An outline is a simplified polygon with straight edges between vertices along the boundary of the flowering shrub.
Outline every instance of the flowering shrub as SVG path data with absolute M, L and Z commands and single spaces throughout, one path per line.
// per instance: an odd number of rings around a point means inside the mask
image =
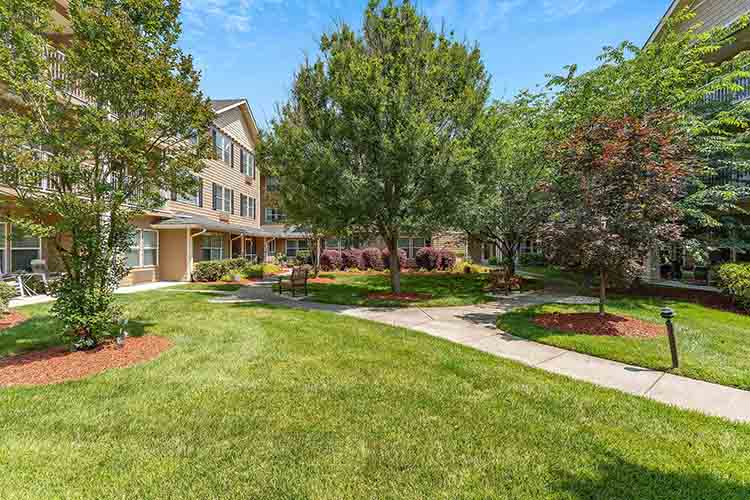
M 405 251 L 400 248 L 398 252 L 399 256 L 399 260 L 400 268 L 402 269 L 407 267 L 407 255 Z M 387 248 L 382 251 L 382 257 L 384 266 L 386 269 L 390 269 L 390 250 Z
M 365 262 L 363 256 L 363 251 L 358 249 L 347 249 L 342 252 L 341 255 L 343 263 L 343 268 L 348 269 L 357 269 L 362 270 L 366 269 Z
M 382 254 L 381 250 L 377 248 L 367 248 L 362 252 L 362 256 L 364 263 L 364 269 L 371 269 L 380 271 L 384 269 Z
M 457 259 L 456 255 L 453 251 L 443 249 L 439 251 L 438 269 L 443 271 L 447 271 L 451 270 L 455 266 Z
M 437 249 L 430 247 L 424 247 L 419 250 L 415 256 L 417 265 L 421 269 L 428 271 L 432 271 L 438 268 L 440 257 L 440 253 Z
M 320 258 L 320 266 L 323 271 L 333 271 L 340 270 L 343 266 L 343 262 L 342 257 L 340 252 L 336 250 L 325 250 L 322 254 Z

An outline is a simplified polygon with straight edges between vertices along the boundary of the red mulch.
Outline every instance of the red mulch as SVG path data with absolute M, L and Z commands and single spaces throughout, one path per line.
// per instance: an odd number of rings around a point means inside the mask
M 70 352 L 68 348 L 58 347 L 0 359 L 0 386 L 33 386 L 59 383 L 71 380 L 79 380 L 112 368 L 122 368 L 155 358 L 171 347 L 172 343 L 166 338 L 155 336 L 145 336 L 141 337 L 129 337 L 121 349 L 113 341 L 107 342 L 90 351 Z
M 0 331 L 11 328 L 27 320 L 27 316 L 24 315 L 14 310 L 10 310 L 7 314 L 0 316 Z
M 540 315 L 534 319 L 534 323 L 544 328 L 574 333 L 579 333 L 597 336 L 635 337 L 646 338 L 658 337 L 665 334 L 665 326 L 654 324 L 631 318 L 607 314 L 601 316 L 597 313 L 553 313 Z
M 397 294 L 393 293 L 371 293 L 367 296 L 369 300 L 386 300 L 390 301 L 393 300 L 407 302 L 414 302 L 422 300 L 428 300 L 432 298 L 431 294 L 402 293 Z
M 319 278 L 314 278 L 308 279 L 308 282 L 313 283 L 323 284 L 327 284 L 336 283 L 336 280 L 332 278 L 328 278 L 318 277 Z

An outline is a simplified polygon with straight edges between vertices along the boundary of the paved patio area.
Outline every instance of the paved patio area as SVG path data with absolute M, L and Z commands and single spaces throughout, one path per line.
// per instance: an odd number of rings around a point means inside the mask
M 262 302 L 296 308 L 327 311 L 416 330 L 504 358 L 511 359 L 537 368 L 687 409 L 742 422 L 750 422 L 750 392 L 678 376 L 663 372 L 607 360 L 548 346 L 514 336 L 496 329 L 496 316 L 517 308 L 569 299 L 571 296 L 535 293 L 517 294 L 486 305 L 443 308 L 369 308 L 324 304 L 273 294 L 266 285 L 244 286 L 237 295 L 213 299 L 217 302 Z

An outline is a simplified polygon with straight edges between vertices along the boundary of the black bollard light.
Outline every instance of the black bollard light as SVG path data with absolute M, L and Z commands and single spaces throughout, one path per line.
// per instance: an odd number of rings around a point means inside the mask
M 667 331 L 672 361 L 672 369 L 675 369 L 679 367 L 679 363 L 676 340 L 672 320 L 675 316 L 674 311 L 670 308 L 663 308 L 661 311 L 661 316 L 666 322 Z

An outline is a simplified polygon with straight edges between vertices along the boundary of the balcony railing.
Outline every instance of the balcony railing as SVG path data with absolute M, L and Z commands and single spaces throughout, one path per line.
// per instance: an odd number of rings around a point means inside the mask
M 63 81 L 65 83 L 63 92 L 68 95 L 78 100 L 83 103 L 89 103 L 90 101 L 80 87 L 78 83 L 74 81 L 70 81 L 65 72 L 65 54 L 51 46 L 47 45 L 45 51 L 45 56 L 49 62 L 50 77 L 54 80 Z
M 729 185 L 741 186 L 746 187 L 750 187 L 750 172 L 744 172 L 733 169 L 727 169 L 705 178 L 704 181 L 706 185 L 711 187 Z
M 738 78 L 735 83 L 742 88 L 738 91 L 734 91 L 726 89 L 719 89 L 704 96 L 704 101 L 707 103 L 723 103 L 736 104 L 750 98 L 750 78 Z

